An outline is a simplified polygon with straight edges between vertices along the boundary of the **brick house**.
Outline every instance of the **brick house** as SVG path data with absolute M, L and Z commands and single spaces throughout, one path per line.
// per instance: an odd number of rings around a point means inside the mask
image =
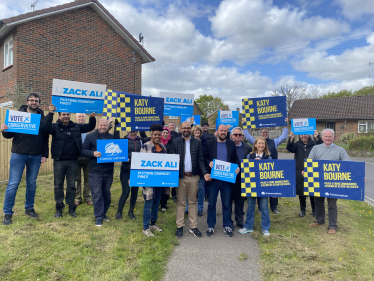
M 293 103 L 293 105 L 288 114 L 288 119 L 307 118 L 316 118 L 317 126 L 317 130 L 320 132 L 327 127 L 335 130 L 336 138 L 338 138 L 342 135 L 349 132 L 353 132 L 358 135 L 364 133 L 374 130 L 374 96 L 366 96 L 344 97 L 332 98 L 310 99 L 298 100 Z
M 52 78 L 108 85 L 107 88 L 141 95 L 141 64 L 156 61 L 131 34 L 96 0 L 79 0 L 73 2 L 32 12 L 0 20 L 0 65 L 2 70 L 0 74 L 0 103 L 8 102 L 4 96 L 5 92 L 11 89 L 15 83 L 24 83 L 25 87 L 30 87 L 41 94 L 41 108 L 46 110 L 51 100 L 52 84 Z

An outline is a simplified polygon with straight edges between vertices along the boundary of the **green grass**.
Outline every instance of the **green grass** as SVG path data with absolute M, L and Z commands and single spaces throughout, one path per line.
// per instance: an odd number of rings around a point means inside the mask
M 365 202 L 338 200 L 338 229 L 335 235 L 327 235 L 328 221 L 326 217 L 326 225 L 313 228 L 308 225 L 314 221 L 309 204 L 307 208 L 307 215 L 301 219 L 298 215 L 300 211 L 298 198 L 282 198 L 279 202 L 280 215 L 271 215 L 271 237 L 263 237 L 257 230 L 252 234 L 259 241 L 261 270 L 264 280 L 374 280 L 374 207 Z M 256 215 L 256 229 L 260 230 L 260 216 Z
M 115 219 L 116 209 L 121 192 L 121 186 L 119 180 L 119 168 L 115 168 L 114 181 L 112 187 L 112 203 L 108 212 L 109 222 L 104 221 L 103 227 L 96 227 L 93 212 L 93 207 L 86 204 L 79 205 L 76 212 L 78 217 L 74 219 L 69 216 L 65 207 L 62 219 L 54 219 L 55 205 L 53 188 L 53 174 L 43 174 L 38 177 L 38 186 L 35 201 L 35 209 L 41 218 L 31 219 L 24 214 L 25 180 L 20 184 L 14 209 L 13 224 L 9 226 L 0 226 L 0 280 L 160 280 L 164 274 L 169 255 L 174 247 L 178 242 L 174 235 L 175 227 L 175 204 L 169 200 L 168 204 L 170 208 L 165 214 L 159 212 L 159 218 L 157 224 L 164 229 L 164 233 L 155 233 L 155 237 L 147 238 L 142 233 L 142 222 L 143 200 L 140 189 L 135 214 L 137 221 L 132 221 L 127 217 L 128 203 L 124 207 L 123 220 L 119 221 Z M 6 185 L 1 185 L 0 190 L 0 201 L 3 203 Z

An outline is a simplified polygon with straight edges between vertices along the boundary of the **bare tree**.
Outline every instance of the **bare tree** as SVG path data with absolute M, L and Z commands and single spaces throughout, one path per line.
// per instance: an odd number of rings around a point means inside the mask
M 321 97 L 321 91 L 318 87 L 314 86 L 310 86 L 310 88 L 309 86 L 307 90 L 306 97 L 304 98 L 311 99 L 317 99 Z
M 27 96 L 31 93 L 34 93 L 33 89 L 25 87 L 23 83 L 17 84 L 19 83 L 15 83 L 12 89 L 11 89 L 7 91 L 6 90 L 5 97 L 7 100 L 12 102 L 12 107 L 17 110 L 23 105 L 26 103 Z
M 287 108 L 287 113 L 291 109 L 292 105 L 295 100 L 302 99 L 306 98 L 306 93 L 307 89 L 301 86 L 297 85 L 286 85 L 275 89 L 271 94 L 273 95 L 271 96 L 286 96 Z

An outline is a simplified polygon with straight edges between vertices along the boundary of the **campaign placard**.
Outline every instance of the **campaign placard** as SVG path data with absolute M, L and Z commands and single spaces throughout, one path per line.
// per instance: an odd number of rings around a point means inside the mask
M 252 98 L 247 98 L 242 100 L 243 125 L 243 129 L 258 128 L 267 127 L 286 126 L 285 118 L 287 118 L 287 113 L 286 96 L 278 96 L 276 97 Z
M 296 197 L 296 187 L 295 160 L 274 160 L 270 159 L 266 160 L 243 159 L 241 162 L 241 193 L 243 197 Z
M 216 120 L 216 129 L 218 129 L 218 126 L 222 124 L 225 125 L 229 125 L 232 127 L 230 128 L 238 127 L 239 125 L 239 111 L 218 111 L 218 117 Z
M 36 114 L 25 112 L 9 110 L 8 109 L 6 113 L 5 121 L 4 123 L 10 128 L 5 131 L 8 132 L 13 132 L 18 133 L 38 135 L 39 131 L 41 116 L 40 114 Z
M 316 129 L 316 119 L 314 118 L 304 118 L 302 119 L 291 119 L 291 128 L 292 132 L 296 135 L 308 134 L 312 134 L 313 135 Z
M 52 92 L 52 104 L 57 108 L 57 112 L 82 113 L 96 113 L 101 114 L 103 111 L 104 100 L 106 89 L 106 85 L 80 82 L 56 79 L 53 79 Z
M 193 114 L 194 98 L 194 94 L 173 93 L 169 92 L 160 92 L 160 97 L 165 99 L 164 100 L 164 115 L 167 116 L 171 115 L 172 116 L 181 116 L 185 115 L 192 116 Z
M 164 101 L 162 98 L 141 96 L 119 91 L 107 90 L 105 97 L 103 113 L 103 117 L 110 118 L 108 117 L 118 118 L 119 123 L 118 128 L 125 131 L 149 131 L 151 125 L 157 123 L 162 125 L 163 115 Z
M 304 164 L 304 195 L 311 196 L 332 198 L 352 200 L 364 201 L 365 197 L 365 184 L 364 180 L 365 176 L 365 162 L 347 161 L 331 161 L 327 160 L 305 159 Z
M 193 125 L 201 125 L 201 116 L 199 115 L 193 115 L 194 119 Z M 182 121 L 186 121 L 190 122 L 190 118 L 191 116 L 182 115 L 182 117 L 181 121 L 184 122 Z M 170 121 L 170 116 L 169 119 Z
M 213 161 L 213 167 L 211 171 L 210 177 L 213 179 L 216 179 L 229 182 L 231 183 L 235 183 L 236 179 L 236 175 L 235 171 L 238 167 L 238 165 L 236 164 L 231 163 L 215 159 Z
M 130 186 L 160 187 L 177 187 L 179 183 L 179 155 L 175 154 L 162 154 L 162 155 L 155 153 L 141 153 L 133 152 L 132 155 L 130 177 Z
M 97 151 L 101 152 L 102 156 L 97 158 L 97 163 L 119 162 L 128 161 L 128 140 L 126 139 L 106 139 L 104 140 L 97 140 Z

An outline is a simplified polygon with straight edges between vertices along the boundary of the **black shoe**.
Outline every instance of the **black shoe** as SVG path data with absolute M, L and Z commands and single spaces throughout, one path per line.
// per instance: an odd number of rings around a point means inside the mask
M 102 218 L 107 221 L 109 221 L 109 219 L 105 213 Z
M 5 214 L 4 217 L 3 221 L 3 225 L 8 225 L 12 224 L 12 219 L 11 221 L 12 215 L 10 214 Z
M 102 219 L 97 218 L 95 224 L 97 226 L 102 226 Z
M 244 225 L 239 223 L 239 225 L 237 222 L 237 225 L 240 229 L 245 227 L 244 226 Z
M 313 216 L 315 219 L 316 217 L 315 210 L 312 210 Z
M 178 227 L 175 233 L 175 234 L 177 238 L 181 238 L 183 235 L 183 227 L 180 227 L 179 229 Z
M 275 209 L 271 211 L 275 214 L 279 214 L 280 213 L 276 210 L 278 209 Z
M 28 209 L 30 210 L 25 210 L 25 214 L 33 218 L 38 218 L 39 216 L 35 213 L 34 209 Z
M 136 220 L 136 218 L 133 213 L 133 211 L 129 211 L 128 214 L 128 216 L 131 218 L 129 219 Z
M 69 215 L 74 218 L 78 217 L 77 216 L 75 212 L 76 206 L 76 205 L 72 206 L 69 206 Z
M 214 232 L 214 228 L 208 228 L 206 232 L 206 236 L 212 236 Z
M 201 232 L 196 228 L 192 229 L 189 229 L 189 233 L 194 234 L 195 237 L 197 237 L 201 238 L 202 236 Z
M 233 225 L 230 227 L 232 231 L 235 231 L 235 227 Z
M 198 216 L 201 217 L 203 216 L 203 211 L 198 211 Z
M 177 197 L 175 196 L 173 196 L 172 199 L 176 204 L 177 202 Z
M 54 216 L 54 217 L 59 218 L 61 218 L 63 216 L 62 213 L 62 208 L 56 208 L 56 212 Z
M 306 215 L 306 211 L 305 210 L 301 210 L 300 214 L 299 215 L 300 217 L 304 217 Z
M 233 237 L 233 233 L 231 228 L 229 227 L 225 227 L 224 230 L 225 234 L 229 237 Z
M 188 210 L 187 209 L 184 213 L 186 216 L 188 214 Z
M 207 202 L 209 202 L 209 196 L 207 195 L 206 194 L 204 200 Z
M 116 219 L 118 220 L 122 220 L 122 212 L 118 211 L 116 214 Z

